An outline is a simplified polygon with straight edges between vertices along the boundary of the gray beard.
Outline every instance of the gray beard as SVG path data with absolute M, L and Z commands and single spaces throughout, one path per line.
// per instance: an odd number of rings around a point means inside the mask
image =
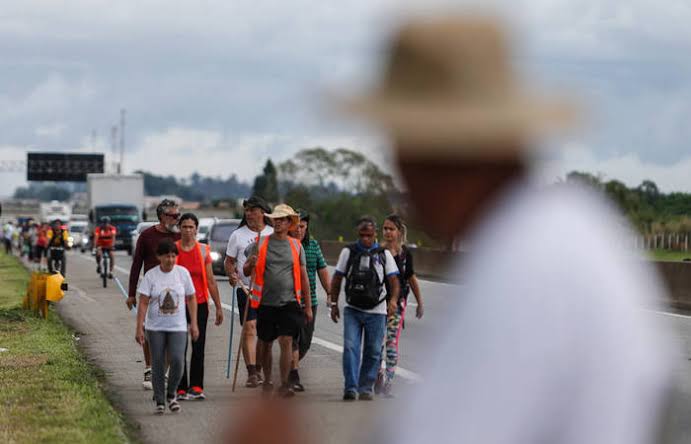
M 179 233 L 180 231 L 180 229 L 178 225 L 174 224 L 170 225 L 167 225 L 165 226 L 168 231 L 172 233 Z

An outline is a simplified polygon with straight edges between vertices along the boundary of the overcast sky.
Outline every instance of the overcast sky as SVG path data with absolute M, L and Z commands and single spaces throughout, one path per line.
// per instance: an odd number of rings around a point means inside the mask
M 118 122 L 121 107 L 127 110 L 125 169 L 186 176 L 196 171 L 205 175 L 236 175 L 251 181 L 268 157 L 281 162 L 299 149 L 315 146 L 357 148 L 385 164 L 384 140 L 379 134 L 356 123 L 342 121 L 326 111 L 321 98 L 324 91 L 357 92 L 375 82 L 385 40 L 399 21 L 414 13 L 448 11 L 448 1 L 352 0 L 343 3 L 308 0 L 200 1 L 0 0 L 0 160 L 24 159 L 28 150 L 92 151 L 92 130 L 96 130 L 95 149 L 110 154 L 110 127 Z M 496 10 L 511 20 L 517 61 L 527 81 L 554 89 L 567 87 L 579 96 L 588 111 L 588 128 L 550 142 L 551 155 L 540 172 L 544 181 L 555 180 L 576 168 L 637 185 L 644 179 L 653 179 L 664 191 L 691 191 L 691 153 L 687 147 L 691 134 L 691 61 L 691 3 L 686 0 L 669 0 L 661 7 L 644 0 L 496 0 Z M 15 186 L 24 184 L 25 173 L 0 173 L 0 196 L 11 194 Z

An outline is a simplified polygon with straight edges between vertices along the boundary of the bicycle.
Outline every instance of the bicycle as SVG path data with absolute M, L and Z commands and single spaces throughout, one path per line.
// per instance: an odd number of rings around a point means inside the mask
M 109 277 L 110 272 L 110 268 L 111 256 L 110 249 L 101 249 L 102 254 L 101 255 L 101 271 L 100 275 L 102 279 L 103 288 L 107 288 L 107 281 Z
M 66 267 L 65 262 L 64 247 L 50 247 L 48 255 L 48 272 L 53 273 L 60 272 L 64 277 Z

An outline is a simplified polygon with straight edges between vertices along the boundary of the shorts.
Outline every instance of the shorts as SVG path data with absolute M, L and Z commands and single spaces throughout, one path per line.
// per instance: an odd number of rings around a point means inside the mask
M 317 306 L 313 304 L 312 308 L 313 314 L 313 318 L 312 322 L 303 322 L 299 330 L 298 336 L 293 340 L 293 350 L 299 350 L 299 359 L 303 359 L 307 353 L 311 346 L 313 336 L 317 317 Z
M 37 245 L 35 249 L 35 253 L 37 258 L 47 257 L 47 247 Z
M 238 287 L 236 292 L 238 307 L 240 321 L 240 325 L 244 324 L 243 323 L 243 319 L 245 307 L 247 303 L 247 296 L 242 288 Z M 247 321 L 253 321 L 257 319 L 257 309 L 255 309 L 250 306 L 247 313 Z
M 287 336 L 292 338 L 296 338 L 304 321 L 304 316 L 302 308 L 295 302 L 280 307 L 276 307 L 261 305 L 258 310 L 257 325 L 257 335 L 259 339 L 265 342 L 272 342 L 280 336 Z

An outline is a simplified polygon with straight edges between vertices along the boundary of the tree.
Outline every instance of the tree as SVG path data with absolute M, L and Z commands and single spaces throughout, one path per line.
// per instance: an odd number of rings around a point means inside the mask
M 263 174 L 256 177 L 252 191 L 252 195 L 257 195 L 262 197 L 270 203 L 278 203 L 280 199 L 278 187 L 278 176 L 276 168 L 270 158 L 266 163 L 263 169 Z

